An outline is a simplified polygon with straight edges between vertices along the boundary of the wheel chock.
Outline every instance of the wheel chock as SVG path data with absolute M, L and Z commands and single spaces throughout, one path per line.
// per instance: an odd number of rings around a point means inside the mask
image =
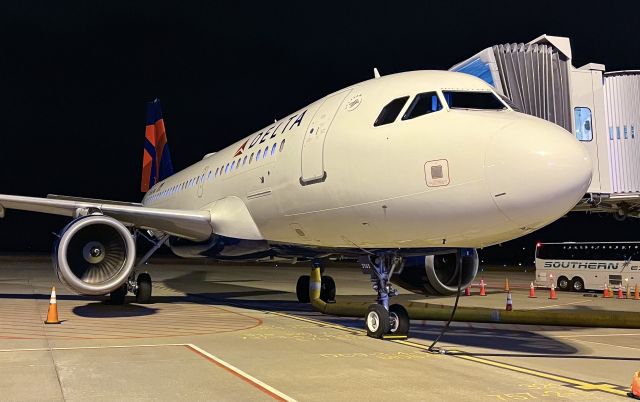
M 404 340 L 408 338 L 408 337 L 409 336 L 405 335 L 387 334 L 385 335 L 383 335 L 382 338 L 384 340 Z

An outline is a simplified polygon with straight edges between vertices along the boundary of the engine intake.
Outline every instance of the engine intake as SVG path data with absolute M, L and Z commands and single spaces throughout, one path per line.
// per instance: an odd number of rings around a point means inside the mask
M 466 288 L 474 279 L 478 271 L 478 257 L 476 249 L 461 249 L 453 253 L 439 254 L 415 257 L 407 257 L 400 269 L 396 270 L 391 278 L 391 282 L 413 292 L 428 295 L 447 295 L 456 294 L 458 287 L 458 279 L 461 271 L 461 289 Z
M 120 222 L 113 218 L 101 215 L 92 215 L 75 219 L 65 227 L 62 234 L 55 242 L 53 252 L 54 267 L 59 278 L 63 283 L 78 293 L 88 295 L 101 295 L 109 293 L 123 284 L 128 278 L 133 269 L 136 254 L 134 238 L 126 227 Z

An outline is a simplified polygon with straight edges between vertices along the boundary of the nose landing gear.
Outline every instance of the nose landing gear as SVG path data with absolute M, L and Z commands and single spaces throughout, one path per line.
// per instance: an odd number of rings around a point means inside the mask
M 372 259 L 368 257 L 363 257 L 360 261 L 364 272 L 369 272 L 371 276 L 372 287 L 378 294 L 377 303 L 369 306 L 365 321 L 368 336 L 375 338 L 404 338 L 408 335 L 410 324 L 409 316 L 405 308 L 398 304 L 390 305 L 390 298 L 398 294 L 397 290 L 392 288 L 389 279 L 398 265 L 402 263 L 401 258 L 389 253 L 384 253 Z
M 410 321 L 408 313 L 404 307 L 398 304 L 390 305 L 389 299 L 398 293 L 391 285 L 389 280 L 395 269 L 403 262 L 402 258 L 397 256 L 393 253 L 386 252 L 378 255 L 372 259 L 367 256 L 360 258 L 363 272 L 371 275 L 372 288 L 378 293 L 377 303 L 370 305 L 365 316 L 365 325 L 368 336 L 380 339 L 403 339 L 408 336 Z M 333 311 L 335 312 L 342 311 L 342 307 L 337 304 L 332 304 L 335 294 L 335 283 L 331 277 L 321 275 L 323 268 L 320 261 L 316 260 L 313 264 L 310 276 L 304 275 L 299 278 L 296 288 L 297 299 L 301 302 L 310 302 L 316 311 L 329 314 Z M 336 308 L 328 308 L 332 305 Z

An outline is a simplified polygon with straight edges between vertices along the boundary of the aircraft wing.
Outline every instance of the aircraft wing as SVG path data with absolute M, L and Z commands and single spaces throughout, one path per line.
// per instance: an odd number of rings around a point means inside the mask
M 86 215 L 95 211 L 114 218 L 125 224 L 132 225 L 141 229 L 150 229 L 160 231 L 191 240 L 200 241 L 208 239 L 214 231 L 211 216 L 211 210 L 182 210 L 151 208 L 138 203 L 131 203 L 60 196 L 50 196 L 45 198 L 9 195 L 0 194 L 0 217 L 4 217 L 5 209 L 13 209 L 74 217 Z

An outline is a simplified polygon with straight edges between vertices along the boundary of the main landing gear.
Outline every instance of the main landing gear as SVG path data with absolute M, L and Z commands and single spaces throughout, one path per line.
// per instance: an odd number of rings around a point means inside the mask
M 336 285 L 334 280 L 331 276 L 323 275 L 321 279 L 321 286 L 320 299 L 328 303 L 334 302 L 336 293 Z M 299 277 L 296 286 L 296 295 L 299 302 L 304 303 L 309 303 L 310 301 L 309 291 L 310 285 L 310 275 L 304 275 Z
M 364 271 L 371 273 L 371 280 L 373 289 L 378 293 L 377 303 L 369 306 L 365 321 L 368 336 L 375 338 L 403 338 L 408 335 L 410 324 L 409 316 L 405 308 L 398 304 L 389 305 L 390 298 L 397 295 L 397 291 L 392 288 L 389 280 L 395 268 L 402 262 L 401 258 L 389 253 L 384 253 L 371 258 L 365 257 L 360 261 Z
M 141 304 L 151 304 L 152 284 L 151 276 L 145 272 L 141 273 L 136 276 L 136 272 L 133 271 L 126 282 L 109 294 L 110 298 L 110 304 L 119 305 L 125 304 L 126 296 L 131 291 L 135 296 L 135 302 Z M 137 263 L 136 268 L 144 265 L 155 252 L 169 239 L 169 235 L 165 235 L 156 240 L 150 239 L 141 232 L 137 232 L 154 245 L 150 249 Z
M 117 305 L 121 305 L 125 304 L 126 295 L 130 292 L 135 295 L 135 302 L 141 304 L 147 304 L 151 303 L 152 285 L 152 281 L 150 275 L 147 273 L 141 273 L 135 276 L 135 271 L 125 283 L 110 293 L 110 304 Z

